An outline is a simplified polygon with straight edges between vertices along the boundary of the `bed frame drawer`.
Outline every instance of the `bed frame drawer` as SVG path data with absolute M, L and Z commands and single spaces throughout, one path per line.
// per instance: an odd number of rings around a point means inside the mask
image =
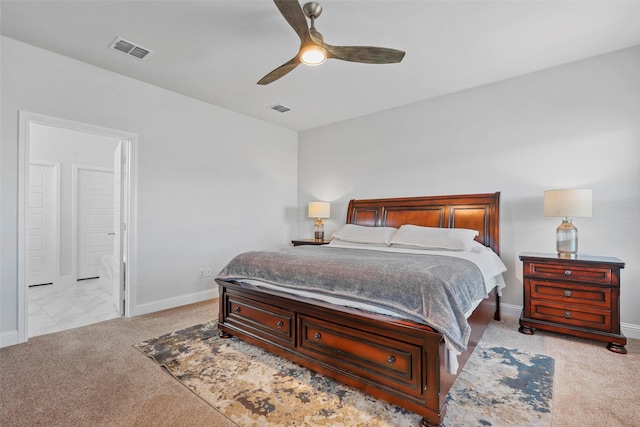
M 399 387 L 412 395 L 421 396 L 423 387 L 421 380 L 422 363 L 420 346 L 370 333 L 349 328 L 345 328 L 337 324 L 306 316 L 300 314 L 298 318 L 299 328 L 299 347 L 301 352 L 328 363 L 339 364 L 346 370 L 364 378 L 375 379 L 395 388 Z
M 293 330 L 293 324 L 295 317 L 295 313 L 276 307 L 267 305 L 255 300 L 231 293 L 225 294 L 226 317 L 224 321 L 228 326 L 241 328 L 245 331 L 249 331 L 256 336 L 262 339 L 275 344 L 291 347 L 295 345 Z

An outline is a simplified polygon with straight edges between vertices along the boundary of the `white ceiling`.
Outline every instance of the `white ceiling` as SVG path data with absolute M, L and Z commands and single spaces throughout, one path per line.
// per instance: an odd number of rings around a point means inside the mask
M 315 23 L 327 43 L 334 45 L 372 45 L 404 50 L 407 54 L 400 64 L 372 65 L 330 60 L 318 67 L 300 66 L 279 80 L 265 87 L 255 84 L 261 77 L 296 55 L 300 40 L 270 0 L 139 1 L 56 1 L 1 0 L 1 34 L 84 62 L 293 130 L 301 131 L 532 72 L 640 44 L 640 1 L 481 1 L 410 1 L 400 0 L 378 1 L 320 1 L 325 10 Z M 107 48 L 117 35 L 154 51 L 146 60 L 141 61 Z M 293 109 L 285 114 L 267 108 L 279 103 Z

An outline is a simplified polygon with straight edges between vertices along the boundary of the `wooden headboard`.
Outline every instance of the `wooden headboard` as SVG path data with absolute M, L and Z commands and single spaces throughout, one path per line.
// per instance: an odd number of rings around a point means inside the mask
M 349 203 L 346 223 L 368 226 L 380 226 L 399 227 L 404 224 L 433 227 L 448 228 L 460 228 L 473 229 L 478 231 L 477 241 L 491 248 L 499 256 L 499 214 L 500 192 L 494 193 L 458 195 L 432 196 L 405 198 L 395 198 L 352 200 Z

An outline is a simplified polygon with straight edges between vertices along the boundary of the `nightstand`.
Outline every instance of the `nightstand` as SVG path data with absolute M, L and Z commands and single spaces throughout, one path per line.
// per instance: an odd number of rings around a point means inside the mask
M 619 297 L 620 293 L 620 271 L 625 265 L 619 258 L 591 256 L 578 254 L 577 258 L 561 258 L 554 254 L 532 253 L 522 253 L 519 258 L 523 263 L 523 294 L 524 306 L 520 320 L 520 333 L 532 335 L 535 328 L 579 337 L 608 342 L 607 348 L 612 352 L 626 354 L 626 338 L 620 331 Z
M 330 243 L 330 240 L 326 240 L 306 239 L 299 239 L 297 240 L 293 240 L 290 242 L 294 245 L 292 246 L 313 245 L 324 245 Z

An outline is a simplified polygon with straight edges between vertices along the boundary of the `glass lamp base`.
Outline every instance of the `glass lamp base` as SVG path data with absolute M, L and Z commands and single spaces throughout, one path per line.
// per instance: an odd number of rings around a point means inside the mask
M 562 258 L 573 258 L 577 257 L 578 247 L 578 230 L 572 223 L 572 218 L 565 218 L 557 229 L 556 232 L 556 243 L 558 256 Z
M 315 223 L 314 230 L 314 239 L 320 241 L 324 239 L 324 228 L 322 220 L 318 218 Z

